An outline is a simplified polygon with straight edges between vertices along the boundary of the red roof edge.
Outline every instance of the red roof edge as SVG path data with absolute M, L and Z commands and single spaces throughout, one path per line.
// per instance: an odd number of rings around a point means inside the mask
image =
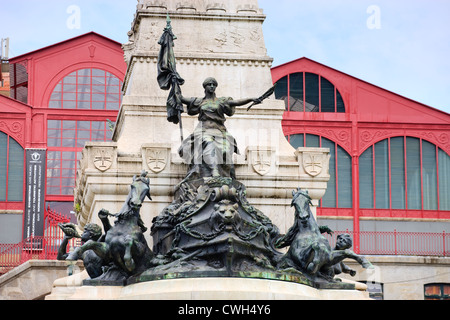
M 53 47 L 61 45 L 69 42 L 89 36 L 94 36 L 99 37 L 118 45 L 121 47 L 122 45 L 121 43 L 104 36 L 93 31 L 89 32 L 81 35 L 68 39 L 62 41 L 39 49 L 8 59 L 10 63 L 15 63 L 20 60 L 24 59 L 26 57 L 37 53 L 38 52 L 49 49 Z
M 296 59 L 282 64 L 271 68 L 275 69 L 283 67 L 301 60 L 307 60 L 313 63 L 317 64 L 334 71 L 356 80 L 377 88 L 385 91 L 389 93 L 418 104 L 449 116 L 450 114 L 444 111 L 431 106 L 425 104 L 414 100 L 410 98 L 406 97 L 394 92 L 376 85 L 369 82 L 348 74 L 326 65 L 318 62 L 306 57 L 301 57 L 303 58 Z

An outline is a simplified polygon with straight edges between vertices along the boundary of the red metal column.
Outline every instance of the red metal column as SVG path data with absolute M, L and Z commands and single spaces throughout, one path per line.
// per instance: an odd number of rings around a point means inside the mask
M 360 228 L 359 209 L 360 205 L 359 196 L 359 160 L 358 149 L 359 141 L 358 128 L 358 124 L 357 120 L 353 120 L 352 123 L 352 176 L 353 209 L 353 249 L 355 253 L 360 254 Z

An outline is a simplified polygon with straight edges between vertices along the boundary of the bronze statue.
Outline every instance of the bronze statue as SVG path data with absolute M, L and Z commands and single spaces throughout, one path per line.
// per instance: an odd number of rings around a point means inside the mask
M 190 165 L 190 169 L 187 180 L 197 173 L 197 178 L 204 177 L 230 177 L 235 179 L 235 173 L 233 161 L 233 153 L 239 154 L 238 146 L 234 138 L 227 130 L 225 126 L 226 116 L 230 117 L 234 115 L 237 107 L 245 105 L 249 103 L 260 104 L 262 101 L 257 98 L 251 98 L 238 100 L 234 100 L 229 97 L 222 97 L 218 98 L 215 93 L 218 83 L 215 78 L 209 77 L 202 83 L 205 90 L 205 96 L 202 98 L 187 98 L 183 96 L 181 98 L 182 103 L 187 105 L 187 113 L 192 116 L 198 115 L 199 123 L 193 134 L 183 141 L 179 151 L 180 156 Z
M 114 216 L 104 209 L 99 212 L 99 217 L 103 224 L 105 232 L 104 241 L 89 240 L 82 246 L 77 248 L 67 256 L 66 260 L 77 260 L 83 256 L 87 251 L 91 250 L 107 264 L 111 264 L 111 268 L 99 277 L 103 280 L 107 280 L 120 281 L 125 280 L 130 276 L 143 271 L 151 266 L 154 255 L 149 248 L 143 234 L 146 229 L 142 222 L 139 212 L 146 196 L 150 198 L 149 181 L 146 177 L 147 173 L 143 172 L 139 177 L 135 176 L 131 185 L 131 190 L 123 207 L 119 213 Z M 117 218 L 113 227 L 109 222 L 108 216 L 113 216 Z
M 276 247 L 281 248 L 289 246 L 289 250 L 280 261 L 279 267 L 284 268 L 294 268 L 316 279 L 324 279 L 332 282 L 335 275 L 334 270 L 334 266 L 347 258 L 353 259 L 362 265 L 363 268 L 373 268 L 372 264 L 365 258 L 357 255 L 352 251 L 348 249 L 340 250 L 332 250 L 328 240 L 321 234 L 322 232 L 315 219 L 310 209 L 311 199 L 307 191 L 304 191 L 299 188 L 297 191 L 293 190 L 293 197 L 292 204 L 295 208 L 295 223 L 288 231 L 286 235 L 276 241 Z
M 70 223 L 66 224 L 59 224 L 60 229 L 64 232 L 64 237 L 62 242 L 58 250 L 57 260 L 65 260 L 70 255 L 67 252 L 67 246 L 69 241 L 74 238 L 80 238 L 83 245 L 89 241 L 101 241 L 102 233 L 101 227 L 95 224 L 89 224 L 85 226 L 84 231 L 81 236 L 78 234 L 74 225 Z M 93 250 L 88 250 L 83 253 L 81 257 L 83 261 L 84 266 L 87 272 L 91 279 L 97 278 L 103 274 L 103 270 L 102 267 L 105 266 L 103 259 L 98 256 Z

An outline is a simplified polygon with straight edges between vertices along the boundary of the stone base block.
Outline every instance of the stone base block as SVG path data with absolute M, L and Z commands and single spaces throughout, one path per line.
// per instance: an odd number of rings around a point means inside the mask
M 65 296 L 64 300 L 229 300 L 233 301 L 244 300 L 369 300 L 369 293 L 365 291 L 351 290 L 320 290 L 304 285 L 289 282 L 269 280 L 233 278 L 203 278 L 201 279 L 182 279 L 164 280 L 139 283 L 123 287 L 106 287 L 84 286 L 77 288 L 70 297 Z M 58 300 L 54 294 L 52 298 Z

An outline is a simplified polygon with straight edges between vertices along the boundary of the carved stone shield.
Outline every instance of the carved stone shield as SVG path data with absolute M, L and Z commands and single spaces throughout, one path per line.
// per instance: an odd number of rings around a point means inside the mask
M 100 149 L 95 152 L 95 155 L 93 161 L 94 165 L 99 171 L 104 172 L 110 169 L 112 165 L 113 161 L 113 155 L 111 151 L 107 149 Z
M 263 176 L 269 173 L 272 166 L 272 157 L 271 152 L 265 151 L 257 151 L 252 158 L 252 166 L 256 173 Z
M 317 176 L 322 172 L 323 168 L 323 154 L 313 153 L 304 153 L 303 158 L 303 166 L 306 173 L 313 177 Z
M 146 153 L 147 157 L 146 158 L 149 169 L 155 173 L 159 173 L 163 171 L 166 167 L 167 166 L 169 149 L 165 148 L 148 148 L 147 150 L 146 148 Z

